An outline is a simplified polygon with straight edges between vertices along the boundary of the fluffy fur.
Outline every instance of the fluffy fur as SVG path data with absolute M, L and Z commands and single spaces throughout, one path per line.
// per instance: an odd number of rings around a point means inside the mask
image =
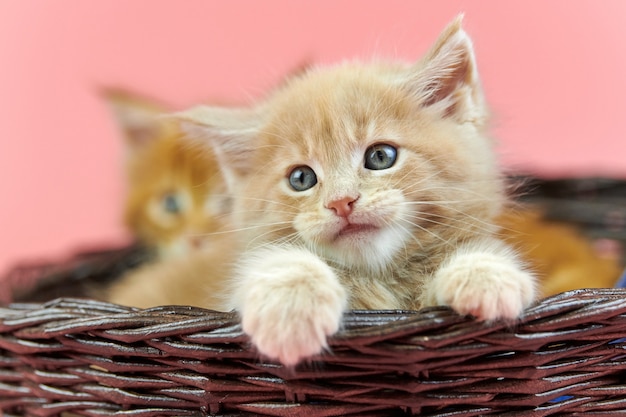
M 128 181 L 128 193 L 127 210 L 130 229 L 157 248 L 163 258 L 127 275 L 108 290 L 106 297 L 109 301 L 140 307 L 148 307 L 170 304 L 196 305 L 216 309 L 224 309 L 228 277 L 239 250 L 235 234 L 224 223 L 225 217 L 220 214 L 218 219 L 213 217 L 199 223 L 207 226 L 194 231 L 193 238 L 200 239 L 203 244 L 181 243 L 189 240 L 187 228 L 171 228 L 165 234 L 157 219 L 152 219 L 155 204 L 164 193 L 156 186 L 154 195 L 146 191 L 144 181 Z M 600 287 L 612 287 L 620 272 L 619 262 L 612 258 L 600 256 L 587 239 L 580 235 L 573 226 L 546 220 L 538 208 L 510 206 L 497 218 L 501 238 L 518 250 L 523 259 L 538 276 L 540 295 L 546 296 L 577 288 Z M 204 170 L 214 184 L 220 180 L 213 157 L 209 154 L 192 159 L 181 157 L 180 152 L 189 152 L 189 146 L 171 124 L 164 123 L 159 117 L 165 108 L 156 102 L 122 93 L 108 95 L 118 121 L 124 129 L 127 146 L 127 164 L 138 169 L 146 165 L 151 173 L 158 169 L 162 184 L 174 184 L 186 195 L 195 195 L 194 201 L 207 200 L 211 187 L 201 188 L 196 186 L 192 173 Z M 363 290 L 357 298 L 368 299 L 384 296 L 387 292 L 383 283 Z M 187 217 L 194 209 L 179 213 L 181 223 L 192 223 Z M 147 151 L 151 146 L 164 143 L 170 145 Z M 223 184 L 213 186 L 214 192 L 223 188 Z M 189 217 L 206 215 L 201 210 Z M 171 251 L 170 242 L 178 242 Z M 200 164 L 192 169 L 189 163 Z
M 326 348 L 326 338 L 338 330 L 345 309 L 415 309 L 440 303 L 481 320 L 514 319 L 535 299 L 535 279 L 522 266 L 515 252 L 495 236 L 495 220 L 506 200 L 488 132 L 488 114 L 478 76 L 471 42 L 457 18 L 443 33 L 428 54 L 417 63 L 346 63 L 330 68 L 316 68 L 294 78 L 252 108 L 198 107 L 176 115 L 189 135 L 211 143 L 234 198 L 234 224 L 249 232 L 235 277 L 230 305 L 241 313 L 243 328 L 260 352 L 289 366 Z

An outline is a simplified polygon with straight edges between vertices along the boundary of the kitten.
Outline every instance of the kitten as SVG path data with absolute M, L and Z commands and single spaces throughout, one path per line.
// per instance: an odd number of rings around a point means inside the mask
M 327 346 L 327 338 L 339 329 L 345 309 L 416 309 L 432 305 L 448 305 L 461 314 L 470 314 L 481 320 L 515 319 L 535 298 L 535 279 L 522 265 L 514 251 L 496 237 L 495 217 L 501 212 L 505 199 L 491 140 L 487 135 L 488 116 L 478 76 L 471 41 L 461 27 L 461 17 L 447 27 L 433 47 L 418 63 L 345 63 L 336 67 L 312 69 L 282 86 L 252 108 L 226 108 L 202 106 L 175 115 L 188 134 L 211 143 L 234 198 L 234 224 L 249 232 L 235 275 L 230 305 L 240 313 L 243 328 L 260 352 L 289 366 L 320 352 Z
M 229 272 L 231 254 L 238 252 L 233 248 L 236 236 L 223 231 L 232 230 L 229 220 L 229 200 L 222 177 L 210 149 L 196 147 L 183 137 L 177 125 L 161 117 L 167 108 L 152 101 L 121 92 L 108 92 L 106 97 L 122 130 L 126 145 L 127 196 L 124 203 L 125 223 L 135 238 L 156 252 L 156 259 L 126 274 L 106 290 L 91 295 L 115 303 L 140 307 L 174 304 L 201 305 L 223 310 L 223 279 Z M 205 271 L 210 268 L 214 274 L 209 280 Z
M 108 92 L 107 99 L 125 138 L 126 152 L 125 166 L 127 181 L 127 192 L 124 209 L 124 218 L 126 226 L 139 241 L 156 250 L 159 258 L 177 257 L 206 246 L 211 240 L 208 234 L 221 230 L 229 209 L 223 181 L 213 155 L 209 149 L 200 149 L 182 138 L 182 133 L 175 124 L 161 117 L 167 108 L 152 101 L 121 92 Z
M 235 233 L 222 226 L 214 234 L 216 222 L 208 218 L 206 230 L 196 230 L 192 237 L 202 239 L 203 245 L 184 244 L 189 239 L 184 228 L 170 229 L 166 235 L 161 232 L 163 226 L 152 226 L 149 207 L 162 200 L 163 191 L 158 191 L 153 195 L 143 193 L 145 185 L 141 182 L 129 182 L 128 195 L 145 195 L 143 208 L 140 199 L 133 199 L 132 211 L 139 220 L 130 224 L 133 231 L 146 230 L 142 235 L 154 237 L 153 244 L 167 261 L 158 261 L 127 274 L 109 289 L 105 297 L 108 301 L 139 307 L 150 307 L 169 304 L 195 305 L 220 310 L 225 309 L 226 278 L 238 249 Z M 618 261 L 598 256 L 589 242 L 577 234 L 573 227 L 545 220 L 538 208 L 512 206 L 505 209 L 496 222 L 501 229 L 501 238 L 519 250 L 523 258 L 540 279 L 540 295 L 545 296 L 577 288 L 598 287 L 612 287 L 620 271 Z M 158 154 L 162 158 L 171 158 L 162 164 L 160 174 L 167 184 L 178 183 L 179 194 L 196 196 L 195 201 L 203 201 L 209 197 L 210 189 L 200 190 L 189 177 L 181 181 L 185 174 L 205 169 L 215 184 L 220 180 L 211 155 L 192 160 L 180 157 L 180 151 L 190 151 L 183 144 L 185 139 L 175 132 L 175 127 L 158 118 L 166 108 L 155 102 L 126 94 L 117 93 L 107 96 L 120 123 L 124 127 L 129 159 L 150 158 L 153 153 L 137 151 L 163 141 L 178 141 L 172 152 Z M 306 67 L 301 65 L 297 72 L 292 72 L 286 79 L 303 74 Z M 154 170 L 154 160 L 147 159 L 143 162 Z M 179 250 L 168 250 L 170 241 L 179 243 L 173 246 Z M 187 211 L 183 211 L 178 213 L 184 224 Z M 197 163 L 199 167 L 189 168 L 188 163 Z M 202 253 L 197 253 L 200 247 L 206 248 Z M 135 223 L 142 224 L 142 228 L 134 227 Z M 212 187 L 218 190 L 224 185 Z M 141 166 L 135 159 L 134 165 Z

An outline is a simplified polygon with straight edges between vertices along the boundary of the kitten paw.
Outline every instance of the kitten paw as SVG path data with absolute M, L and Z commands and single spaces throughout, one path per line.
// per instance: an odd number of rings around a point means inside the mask
M 434 296 L 437 303 L 450 306 L 460 314 L 475 316 L 478 320 L 489 321 L 500 319 L 516 319 L 534 299 L 535 293 L 534 276 L 521 268 L 515 260 L 505 258 L 489 253 L 468 253 L 457 256 L 437 272 L 434 282 Z
M 285 262 L 286 257 L 282 257 L 276 264 L 267 259 L 261 269 L 257 269 L 252 278 L 246 280 L 245 287 L 239 291 L 239 308 L 244 332 L 250 336 L 253 344 L 260 353 L 270 358 L 279 360 L 283 365 L 292 366 L 304 359 L 320 353 L 327 348 L 327 336 L 337 333 L 347 302 L 347 297 L 345 291 L 336 278 L 334 272 L 319 259 L 302 259 L 298 262 L 296 257 L 293 262 Z

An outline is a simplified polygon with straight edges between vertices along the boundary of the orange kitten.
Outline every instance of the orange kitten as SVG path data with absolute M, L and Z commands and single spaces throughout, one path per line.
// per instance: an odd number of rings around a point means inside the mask
M 153 102 L 121 93 L 112 93 L 107 96 L 122 129 L 127 147 L 126 161 L 127 185 L 127 194 L 125 202 L 125 222 L 130 231 L 142 242 L 156 250 L 161 258 L 183 255 L 202 247 L 212 240 L 209 234 L 222 229 L 228 205 L 223 181 L 213 155 L 208 149 L 199 149 L 183 139 L 178 127 L 160 117 L 165 109 Z
M 226 196 L 224 183 L 212 153 L 209 149 L 196 147 L 183 137 L 177 126 L 162 118 L 163 106 L 119 92 L 107 95 L 123 131 L 127 146 L 126 164 L 127 176 L 127 197 L 125 203 L 125 220 L 129 229 L 142 243 L 156 250 L 156 260 L 128 273 L 107 290 L 104 296 L 108 301 L 140 307 L 173 304 L 201 305 L 218 309 L 223 303 L 223 279 L 230 267 L 231 254 L 237 253 L 233 247 L 235 235 L 222 233 L 233 228 L 228 222 L 229 200 Z M 212 275 L 206 275 L 210 268 Z
M 226 108 L 201 106 L 175 115 L 190 135 L 211 143 L 234 197 L 234 222 L 249 233 L 238 265 L 229 306 L 240 312 L 243 328 L 260 352 L 289 366 L 325 349 L 327 336 L 337 332 L 345 309 L 416 309 L 432 305 L 448 305 L 461 314 L 471 314 L 481 320 L 514 319 L 535 299 L 534 277 L 523 268 L 515 252 L 496 237 L 495 220 L 506 200 L 488 132 L 488 112 L 484 103 L 470 39 L 462 29 L 460 17 L 445 30 L 429 53 L 417 63 L 345 63 L 335 67 L 313 69 L 291 80 L 253 108 Z

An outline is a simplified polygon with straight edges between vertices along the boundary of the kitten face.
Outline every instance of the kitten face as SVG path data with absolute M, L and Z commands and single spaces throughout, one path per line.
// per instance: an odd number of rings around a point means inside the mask
M 214 158 L 209 149 L 195 147 L 182 137 L 180 130 L 175 126 L 159 118 L 162 108 L 151 101 L 142 100 L 120 93 L 109 96 L 109 101 L 125 134 L 127 149 L 126 161 L 127 181 L 127 195 L 125 205 L 125 221 L 131 232 L 146 244 L 155 248 L 160 257 L 177 257 L 205 247 L 211 242 L 211 233 L 221 230 L 228 202 L 225 193 L 225 187 Z
M 381 267 L 390 259 L 409 237 L 411 230 L 403 226 L 401 220 L 409 215 L 410 211 L 401 188 L 397 184 L 402 174 L 402 166 L 406 161 L 406 151 L 394 144 L 371 140 L 372 145 L 356 143 L 348 149 L 338 149 L 333 162 L 324 161 L 324 154 L 315 154 L 295 159 L 297 163 L 308 161 L 303 167 L 311 167 L 310 176 L 315 176 L 316 182 L 310 189 L 299 191 L 291 185 L 300 173 L 300 165 L 293 169 L 287 168 L 288 176 L 281 180 L 282 200 L 291 200 L 298 208 L 292 220 L 292 227 L 305 245 L 322 256 L 350 267 L 365 265 L 373 269 Z M 390 166 L 382 170 L 367 168 L 365 162 L 368 155 L 377 153 L 376 148 L 387 149 L 394 157 L 388 157 Z
M 136 153 L 128 164 L 128 193 L 125 211 L 126 221 L 130 229 L 147 244 L 155 246 L 161 256 L 167 257 L 178 256 L 203 248 L 210 243 L 212 233 L 220 230 L 225 220 L 224 215 L 227 208 L 223 183 L 216 170 L 212 156 L 189 147 L 185 141 L 177 137 L 160 139 L 149 148 Z
M 427 248 L 451 242 L 455 231 L 477 231 L 481 226 L 465 220 L 478 210 L 489 212 L 488 196 L 498 193 L 496 181 L 489 181 L 493 169 L 488 143 L 474 126 L 459 126 L 456 121 L 441 118 L 437 112 L 420 107 L 409 90 L 391 81 L 403 70 L 378 67 L 363 69 L 348 64 L 331 70 L 312 72 L 294 81 L 284 90 L 277 93 L 266 122 L 255 139 L 254 154 L 251 158 L 256 169 L 247 177 L 238 209 L 245 224 L 253 223 L 262 230 L 263 240 L 296 241 L 322 256 L 351 268 L 382 269 L 393 259 L 405 253 L 427 252 Z M 360 71 L 360 77 L 354 78 L 355 71 Z
M 296 243 L 327 259 L 350 268 L 379 272 L 392 264 L 403 263 L 410 257 L 426 257 L 446 246 L 452 247 L 467 236 L 491 232 L 491 220 L 500 208 L 501 192 L 490 141 L 484 131 L 488 115 L 484 104 L 469 38 L 461 31 L 459 22 L 448 27 L 428 54 L 416 64 L 349 63 L 329 68 L 312 69 L 288 81 L 261 103 L 251 109 L 233 109 L 201 107 L 177 115 L 188 133 L 209 140 L 220 155 L 219 160 L 236 196 L 235 215 L 240 226 L 251 231 L 250 246 L 272 243 Z

